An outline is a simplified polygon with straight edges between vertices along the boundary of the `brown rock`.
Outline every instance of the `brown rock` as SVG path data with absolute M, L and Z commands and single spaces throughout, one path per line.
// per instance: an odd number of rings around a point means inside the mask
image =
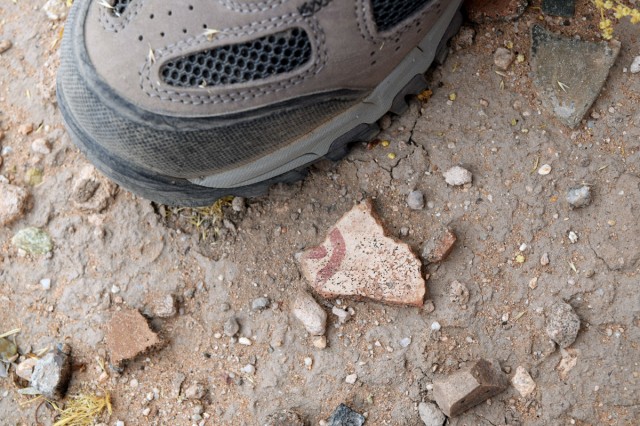
M 117 186 L 113 183 L 100 175 L 94 167 L 90 166 L 86 166 L 80 172 L 73 188 L 72 197 L 77 207 L 84 211 L 94 213 L 99 213 L 107 208 L 112 202 L 117 190 Z
M 424 246 L 422 250 L 422 256 L 423 260 L 429 263 L 437 263 L 446 259 L 451 252 L 457 240 L 457 237 L 451 229 L 446 229 L 439 237 L 428 242 Z
M 22 216 L 27 206 L 28 196 L 28 192 L 24 189 L 20 187 L 6 183 L 0 183 L 0 226 L 4 226 L 12 223 Z
M 160 340 L 156 334 L 150 329 L 146 319 L 136 310 L 132 309 L 125 309 L 115 313 L 107 325 L 106 336 L 107 349 L 110 355 L 110 359 L 112 364 L 119 366 L 123 361 L 132 359 L 151 348 L 160 344 Z
M 12 42 L 9 40 L 3 39 L 5 40 L 0 40 L 0 54 L 4 53 L 12 47 Z
M 401 305 L 422 306 L 426 290 L 425 280 L 421 274 L 421 263 L 408 245 L 387 236 L 384 228 L 373 209 L 372 200 L 366 200 L 343 216 L 329 231 L 326 240 L 322 245 L 306 250 L 299 259 L 303 274 L 315 291 L 323 297 L 330 299 L 349 296 L 359 299 L 368 299 L 390 304 Z
M 479 23 L 497 21 L 506 21 L 515 20 L 523 14 L 529 2 L 528 0 L 465 0 L 464 7 L 470 20 L 475 23 Z
M 508 380 L 497 363 L 481 359 L 473 364 L 470 368 L 455 373 L 441 381 L 433 382 L 433 392 L 434 398 L 442 411 L 449 417 L 454 417 L 479 404 L 491 397 L 503 392 L 508 387 Z

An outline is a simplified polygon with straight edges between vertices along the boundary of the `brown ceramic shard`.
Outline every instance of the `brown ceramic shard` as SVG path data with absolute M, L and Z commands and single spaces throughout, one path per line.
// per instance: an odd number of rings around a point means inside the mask
M 305 250 L 300 259 L 302 272 L 314 290 L 323 297 L 330 299 L 341 297 L 352 297 L 358 299 L 368 299 L 384 303 L 398 305 L 422 306 L 426 291 L 425 280 L 421 273 L 421 262 L 408 245 L 386 235 L 384 227 L 374 210 L 371 200 L 365 200 L 344 215 L 329 231 L 326 240 L 319 246 Z
M 113 365 L 118 366 L 123 362 L 134 358 L 138 355 L 160 344 L 160 340 L 156 334 L 150 329 L 146 319 L 136 310 L 132 309 L 125 309 L 115 313 L 107 325 L 106 338 L 107 348 L 110 356 L 110 360 Z

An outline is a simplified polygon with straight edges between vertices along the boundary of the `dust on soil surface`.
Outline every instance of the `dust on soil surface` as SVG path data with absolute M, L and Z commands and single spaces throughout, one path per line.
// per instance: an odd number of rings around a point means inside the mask
M 431 383 L 479 358 L 496 358 L 509 375 L 523 365 L 538 386 L 524 399 L 513 387 L 448 423 L 454 425 L 555 424 L 635 424 L 640 416 L 640 297 L 638 293 L 640 181 L 640 76 L 623 71 L 640 52 L 638 27 L 619 24 L 616 34 L 623 48 L 589 120 L 573 132 L 555 121 L 537 102 L 528 72 L 529 27 L 541 19 L 535 6 L 516 22 L 477 25 L 474 45 L 450 54 L 445 64 L 428 73 L 433 96 L 425 103 L 416 102 L 379 137 L 392 143 L 369 150 L 360 144 L 339 164 L 320 163 L 301 184 L 273 188 L 268 196 L 247 201 L 246 209 L 222 208 L 226 222 L 216 222 L 189 209 L 173 209 L 152 204 L 125 191 L 103 191 L 107 201 L 85 206 L 73 196 L 87 163 L 67 137 L 54 99 L 61 23 L 48 20 L 38 1 L 24 0 L 0 5 L 0 35 L 14 46 L 0 56 L 0 123 L 5 151 L 0 172 L 10 183 L 29 189 L 31 208 L 16 222 L 0 229 L 0 332 L 20 327 L 17 339 L 22 354 L 63 341 L 73 346 L 75 364 L 70 393 L 102 388 L 112 393 L 114 413 L 104 424 L 200 424 L 259 424 L 268 414 L 282 408 L 293 408 L 315 426 L 343 402 L 367 416 L 369 425 L 418 425 L 417 404 L 432 399 Z M 343 325 L 329 312 L 328 347 L 320 350 L 289 310 L 296 291 L 305 288 L 294 254 L 323 241 L 326 230 L 357 202 L 371 196 L 390 233 L 411 245 L 416 251 L 448 225 L 459 237 L 454 251 L 443 264 L 429 266 L 428 295 L 436 310 L 391 307 L 369 302 L 340 301 L 356 313 Z M 145 314 L 165 345 L 128 363 L 121 372 L 100 369 L 98 359 L 106 359 L 105 327 L 113 312 L 132 306 Z M 557 370 L 562 354 L 545 333 L 545 313 L 560 299 L 570 303 L 582 321 L 578 337 L 571 349 L 578 362 L 568 373 Z M 20 395 L 12 378 L 0 379 L 1 424 L 33 424 L 51 424 L 54 413 Z M 598 16 L 588 1 L 579 1 L 577 19 L 545 18 L 545 25 L 555 31 L 596 40 Z M 20 254 L 9 242 L 16 231 L 29 226 L 42 227 L 51 237 L 55 246 L 51 256 Z M 501 75 L 495 72 L 492 53 L 509 41 L 526 59 Z M 459 164 L 473 172 L 473 185 L 462 188 L 447 187 L 441 172 Z M 568 190 L 584 183 L 592 188 L 593 204 L 572 211 L 564 200 Z M 224 335 L 224 323 L 235 316 L 250 346 Z M 410 210 L 405 197 L 414 188 L 425 193 L 427 205 L 423 210 Z M 457 279 L 469 289 L 469 299 L 462 307 L 450 293 L 450 284 Z M 52 144 L 48 155 L 32 151 L 32 141 L 46 137 Z M 205 396 L 187 400 L 185 390 L 199 382 Z M 267 310 L 252 310 L 252 300 L 265 296 L 271 301 Z M 176 298 L 177 314 L 166 307 L 166 295 Z M 547 163 L 552 172 L 543 177 L 534 170 Z M 32 187 L 34 170 L 42 172 L 42 183 Z M 345 376 L 356 373 L 356 383 L 345 383 Z M 48 290 L 41 285 L 42 278 L 52 280 Z M 541 265 L 542 254 L 548 253 L 549 265 Z M 435 320 L 442 325 L 439 331 L 430 331 Z M 568 236 L 572 230 L 579 238 L 574 244 Z

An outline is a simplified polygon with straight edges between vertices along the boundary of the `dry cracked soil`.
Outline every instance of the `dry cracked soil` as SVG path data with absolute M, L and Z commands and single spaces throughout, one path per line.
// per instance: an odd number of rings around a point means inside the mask
M 55 100 L 55 78 L 62 21 L 48 19 L 42 1 L 24 0 L 0 4 L 0 36 L 14 45 L 0 56 L 0 127 L 3 134 L 2 179 L 29 191 L 30 201 L 16 221 L 0 228 L 0 333 L 19 327 L 16 337 L 20 353 L 30 353 L 63 341 L 73 348 L 74 366 L 69 395 L 106 390 L 112 395 L 113 413 L 97 420 L 106 425 L 253 425 L 279 409 L 294 409 L 312 425 L 319 425 L 342 401 L 367 417 L 367 425 L 421 425 L 417 405 L 433 399 L 433 383 L 481 358 L 494 358 L 509 377 L 521 366 L 529 372 L 537 387 L 524 398 L 513 387 L 448 422 L 452 425 L 633 425 L 640 419 L 640 239 L 640 76 L 626 70 L 640 51 L 638 28 L 622 21 L 615 29 L 623 47 L 601 94 L 585 120 L 574 131 L 562 125 L 544 109 L 535 94 L 529 61 L 529 28 L 537 22 L 563 34 L 598 40 L 597 13 L 589 1 L 579 1 L 576 19 L 542 17 L 536 0 L 516 22 L 465 23 L 476 31 L 474 44 L 462 47 L 454 41 L 446 62 L 428 72 L 431 99 L 411 100 L 407 113 L 395 117 L 378 138 L 391 144 L 358 144 L 342 162 L 315 165 L 306 179 L 295 185 L 273 187 L 268 195 L 237 205 L 202 211 L 159 206 L 112 186 L 96 174 L 66 135 Z M 389 233 L 418 251 L 448 226 L 459 236 L 453 252 L 443 263 L 426 266 L 429 308 L 395 307 L 369 302 L 319 300 L 328 314 L 327 347 L 321 350 L 290 311 L 296 292 L 307 288 L 295 255 L 322 242 L 328 229 L 356 203 L 370 197 Z M 140 310 L 164 343 L 117 369 L 109 368 L 105 327 L 114 313 L 129 308 Z M 25 384 L 11 375 L 0 379 L 0 424 L 5 425 L 53 424 L 55 412 L 16 391 Z M 545 314 L 559 300 L 571 304 L 581 321 L 577 340 L 563 353 L 545 332 Z M 54 250 L 48 255 L 28 255 L 11 245 L 12 235 L 26 227 L 39 227 L 51 237 Z M 525 56 L 506 71 L 496 72 L 492 52 L 506 45 Z M 462 187 L 448 187 L 441 173 L 458 164 L 473 172 L 473 183 Z M 565 200 L 568 189 L 588 184 L 594 201 L 588 206 L 572 210 Z M 427 206 L 420 210 L 409 209 L 406 196 L 413 190 L 424 192 Z M 245 344 L 224 334 L 225 322 L 236 317 Z M 336 304 L 354 313 L 342 324 L 330 309 Z M 270 300 L 267 308 L 254 311 L 251 303 L 262 296 Z M 466 285 L 469 297 L 456 291 L 454 281 Z M 552 171 L 544 176 L 536 171 L 546 163 Z M 175 315 L 166 301 L 176 300 Z

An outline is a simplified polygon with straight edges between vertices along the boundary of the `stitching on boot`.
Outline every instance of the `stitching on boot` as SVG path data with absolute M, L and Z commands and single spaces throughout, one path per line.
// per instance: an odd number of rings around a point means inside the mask
M 225 7 L 235 12 L 246 13 L 259 12 L 277 8 L 278 7 L 289 1 L 290 0 L 268 0 L 260 2 L 256 2 L 243 4 L 232 0 L 218 0 L 219 3 Z

